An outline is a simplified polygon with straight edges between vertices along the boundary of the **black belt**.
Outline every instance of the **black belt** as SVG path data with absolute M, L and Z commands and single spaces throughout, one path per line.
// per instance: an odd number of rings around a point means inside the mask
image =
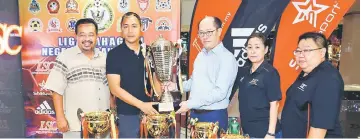
M 216 110 L 210 110 L 198 109 L 194 109 L 191 111 L 198 114 L 202 113 L 206 113 L 211 112 Z

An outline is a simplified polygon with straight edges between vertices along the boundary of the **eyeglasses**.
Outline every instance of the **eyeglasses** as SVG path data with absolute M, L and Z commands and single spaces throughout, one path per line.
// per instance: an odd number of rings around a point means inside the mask
M 310 49 L 298 50 L 294 50 L 294 55 L 299 56 L 302 52 L 304 55 L 308 55 L 310 52 L 321 49 L 323 48 L 317 48 L 315 49 Z
M 198 32 L 198 36 L 201 37 L 207 36 L 208 37 L 212 36 L 213 32 L 217 30 L 216 29 L 212 31 Z

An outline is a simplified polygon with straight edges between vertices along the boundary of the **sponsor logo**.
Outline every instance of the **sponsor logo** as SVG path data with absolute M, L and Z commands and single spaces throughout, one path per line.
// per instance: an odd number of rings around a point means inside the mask
M 298 13 L 296 17 L 293 22 L 293 24 L 299 23 L 300 22 L 307 21 L 316 28 L 317 20 L 317 15 L 328 8 L 329 6 L 318 4 L 317 5 L 316 0 L 307 0 L 304 2 L 292 2 L 292 3 L 296 9 L 297 9 Z M 304 7 L 303 9 L 300 7 Z
M 36 108 L 35 113 L 36 114 L 40 115 L 41 114 L 55 114 L 55 111 L 53 110 L 52 109 L 48 103 L 47 101 L 43 101 L 43 103 L 42 103 Z
M 54 121 L 40 121 L 40 126 L 38 130 L 39 131 L 36 131 L 37 134 L 41 134 L 54 133 L 60 133 L 57 130 L 56 122 Z
M 257 82 L 260 80 L 256 79 L 252 79 L 249 83 L 252 85 L 257 85 Z
M 49 0 L 49 2 L 47 4 L 47 8 L 50 14 L 57 14 L 59 10 L 60 6 L 59 2 L 56 0 Z
M 79 13 L 79 6 L 77 1 L 75 0 L 67 0 L 66 5 L 66 9 L 65 13 Z
M 110 28 L 113 23 L 114 18 L 114 14 L 112 9 L 110 5 L 105 1 L 101 0 L 95 0 L 90 2 L 85 6 L 83 14 L 84 19 L 85 18 L 90 18 L 94 19 L 97 24 L 98 24 L 99 28 L 98 28 L 100 33 L 104 32 L 108 29 Z
M 253 33 L 255 29 L 257 30 L 255 32 L 259 33 L 263 33 L 267 30 L 267 26 L 262 24 L 261 24 L 256 28 L 235 28 L 231 28 L 231 36 L 233 39 L 234 57 L 235 55 L 239 67 L 243 67 L 246 62 L 247 58 L 247 53 L 245 45 L 246 45 L 248 37 Z
M 6 53 L 10 55 L 14 55 L 18 54 L 21 50 L 23 45 L 13 46 L 16 49 L 12 49 L 9 45 L 9 41 L 10 37 L 21 37 L 22 31 L 22 27 L 20 27 L 16 25 L 11 25 L 9 26 L 5 24 L 0 24 L 0 31 L 3 33 L 0 33 L 0 55 L 4 53 Z

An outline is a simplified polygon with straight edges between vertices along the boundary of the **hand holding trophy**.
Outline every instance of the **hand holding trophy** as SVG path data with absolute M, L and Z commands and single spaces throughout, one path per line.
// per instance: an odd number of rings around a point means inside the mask
M 160 104 L 153 105 L 156 110 L 162 114 L 151 115 L 147 115 L 145 124 L 146 128 L 153 137 L 160 137 L 166 133 L 169 138 L 176 137 L 176 133 L 175 129 L 176 123 L 175 118 L 174 111 L 175 110 L 179 109 L 179 105 L 181 101 L 181 92 L 183 92 L 181 76 L 180 60 L 180 56 L 182 52 L 181 46 L 177 43 L 173 43 L 167 40 L 161 35 L 151 44 L 151 46 L 147 48 L 148 50 L 145 57 L 146 65 L 147 70 L 151 85 L 156 97 L 156 101 L 160 101 Z M 154 78 L 161 82 L 160 83 L 162 87 L 162 92 L 157 92 L 155 87 Z M 170 130 L 170 127 L 174 127 L 175 128 Z M 153 76 L 153 72 L 155 73 L 155 77 Z

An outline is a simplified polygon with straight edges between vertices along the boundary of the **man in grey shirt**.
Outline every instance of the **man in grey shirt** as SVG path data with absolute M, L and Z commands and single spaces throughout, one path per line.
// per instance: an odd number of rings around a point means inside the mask
M 77 21 L 75 30 L 78 46 L 73 47 L 66 50 L 57 57 L 53 68 L 48 77 L 45 87 L 53 92 L 53 100 L 56 113 L 57 126 L 59 131 L 63 132 L 63 138 L 80 138 L 81 123 L 77 116 L 77 110 L 80 108 L 83 112 L 104 111 L 110 108 L 111 98 L 105 73 L 106 55 L 97 49 L 95 48 L 98 31 L 97 23 L 92 19 L 81 19 Z

